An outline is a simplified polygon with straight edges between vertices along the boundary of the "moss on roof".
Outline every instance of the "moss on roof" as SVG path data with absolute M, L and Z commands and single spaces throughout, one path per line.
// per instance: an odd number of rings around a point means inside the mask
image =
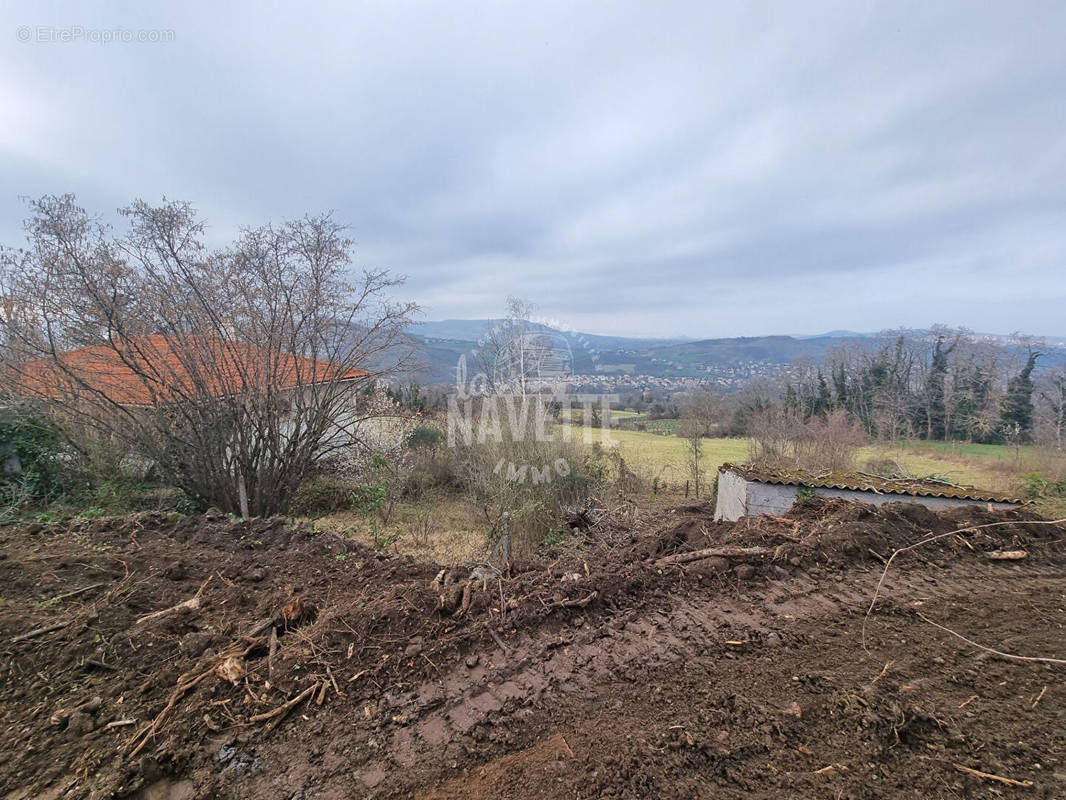
M 892 494 L 972 500 L 988 502 L 1021 504 L 1021 499 L 993 493 L 972 487 L 955 485 L 931 479 L 905 479 L 885 478 L 867 473 L 831 471 L 816 473 L 795 469 L 744 466 L 726 463 L 721 466 L 720 471 L 731 471 L 750 481 L 773 484 L 872 492 L 880 494 Z

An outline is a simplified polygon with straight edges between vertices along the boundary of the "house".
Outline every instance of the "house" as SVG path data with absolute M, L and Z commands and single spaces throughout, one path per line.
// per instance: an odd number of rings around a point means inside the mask
M 357 389 L 362 389 L 369 371 L 353 368 L 340 369 L 328 361 L 290 354 L 246 343 L 214 337 L 148 335 L 62 352 L 55 358 L 34 358 L 14 367 L 15 391 L 21 397 L 57 401 L 66 406 L 89 402 L 100 410 L 111 404 L 137 413 L 182 404 L 203 404 L 227 400 L 255 405 L 269 401 L 277 410 L 281 436 L 290 435 L 297 426 L 294 410 L 302 392 L 307 408 L 317 387 L 326 387 L 331 397 L 343 402 L 329 402 L 332 424 L 322 441 L 333 447 L 350 442 L 360 416 L 356 405 Z
M 48 358 L 32 359 L 16 367 L 16 393 L 24 397 L 71 401 L 87 392 L 124 407 L 148 407 L 213 398 L 230 397 L 269 387 L 272 392 L 284 393 L 328 382 L 354 383 L 370 374 L 366 370 L 350 368 L 338 373 L 338 368 L 326 361 L 270 350 L 251 344 L 211 337 L 147 335 L 130 337 L 113 344 L 91 346 L 60 353 L 55 360 Z
M 59 412 L 100 432 L 113 433 L 119 425 L 142 423 L 147 431 L 139 441 L 155 442 L 161 430 L 183 432 L 182 448 L 202 434 L 212 440 L 208 448 L 198 443 L 205 459 L 215 458 L 233 476 L 243 517 L 249 513 L 248 487 L 240 466 L 260 459 L 286 459 L 303 438 L 319 453 L 352 445 L 360 415 L 358 393 L 371 373 L 362 369 L 336 366 L 328 361 L 284 352 L 277 349 L 217 337 L 148 335 L 127 337 L 8 366 L 17 396 L 52 402 Z M 150 447 L 127 453 L 122 462 L 141 474 L 151 470 Z
M 839 472 L 812 473 L 794 469 L 778 469 L 749 467 L 726 464 L 719 468 L 715 520 L 735 521 L 743 517 L 786 512 L 805 494 L 854 500 L 876 505 L 892 502 L 917 503 L 934 510 L 950 507 L 973 505 L 1001 509 L 1021 506 L 1021 500 L 972 488 L 955 486 L 935 481 L 888 479 L 859 473 Z

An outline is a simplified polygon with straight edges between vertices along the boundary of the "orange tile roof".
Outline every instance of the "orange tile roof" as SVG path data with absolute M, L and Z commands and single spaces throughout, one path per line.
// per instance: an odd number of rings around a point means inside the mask
M 370 374 L 365 370 L 351 368 L 339 373 L 330 362 L 269 350 L 250 344 L 214 338 L 190 337 L 186 339 L 159 335 L 130 337 L 115 345 L 96 345 L 66 352 L 57 356 L 61 366 L 49 358 L 33 359 L 16 367 L 18 392 L 24 396 L 61 399 L 86 389 L 103 393 L 113 402 L 124 405 L 155 405 L 203 395 L 205 387 L 210 396 L 219 397 L 237 394 L 249 386 L 272 384 L 276 388 L 288 388 L 333 380 L 356 379 Z

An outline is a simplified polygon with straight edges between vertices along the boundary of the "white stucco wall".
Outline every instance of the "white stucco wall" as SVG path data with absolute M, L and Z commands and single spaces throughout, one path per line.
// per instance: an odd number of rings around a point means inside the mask
M 799 487 L 788 485 L 765 484 L 752 481 L 746 481 L 746 503 L 744 516 L 754 516 L 766 514 L 779 515 L 784 513 L 791 509 L 797 499 Z
M 731 471 L 720 471 L 718 475 L 717 497 L 715 513 L 715 520 L 735 521 L 746 514 L 747 502 L 746 492 L 748 482 L 741 476 Z
M 745 516 L 754 516 L 766 514 L 779 515 L 789 511 L 796 502 L 800 486 L 781 485 L 749 481 L 730 471 L 719 472 L 718 496 L 715 514 L 715 520 L 735 521 Z M 898 502 L 919 504 L 934 511 L 947 508 L 963 506 L 991 506 L 997 510 L 1018 507 L 1008 503 L 993 503 L 977 500 L 890 494 L 866 491 L 814 488 L 814 493 L 821 496 L 853 500 L 875 505 Z

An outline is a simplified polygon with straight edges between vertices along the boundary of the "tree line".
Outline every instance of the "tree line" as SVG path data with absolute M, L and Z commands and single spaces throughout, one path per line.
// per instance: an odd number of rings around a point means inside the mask
M 1061 448 L 1066 427 L 1066 368 L 1048 363 L 1054 348 L 1033 338 L 1015 335 L 1008 343 L 978 337 L 966 330 L 937 326 L 926 332 L 886 332 L 868 347 L 848 346 L 834 350 L 821 364 L 800 364 L 786 377 L 779 401 L 786 410 L 799 414 L 806 420 L 843 410 L 872 437 L 888 439 L 913 438 L 991 443 L 1043 443 Z M 774 401 L 755 392 L 745 402 L 747 414 L 757 413 Z

